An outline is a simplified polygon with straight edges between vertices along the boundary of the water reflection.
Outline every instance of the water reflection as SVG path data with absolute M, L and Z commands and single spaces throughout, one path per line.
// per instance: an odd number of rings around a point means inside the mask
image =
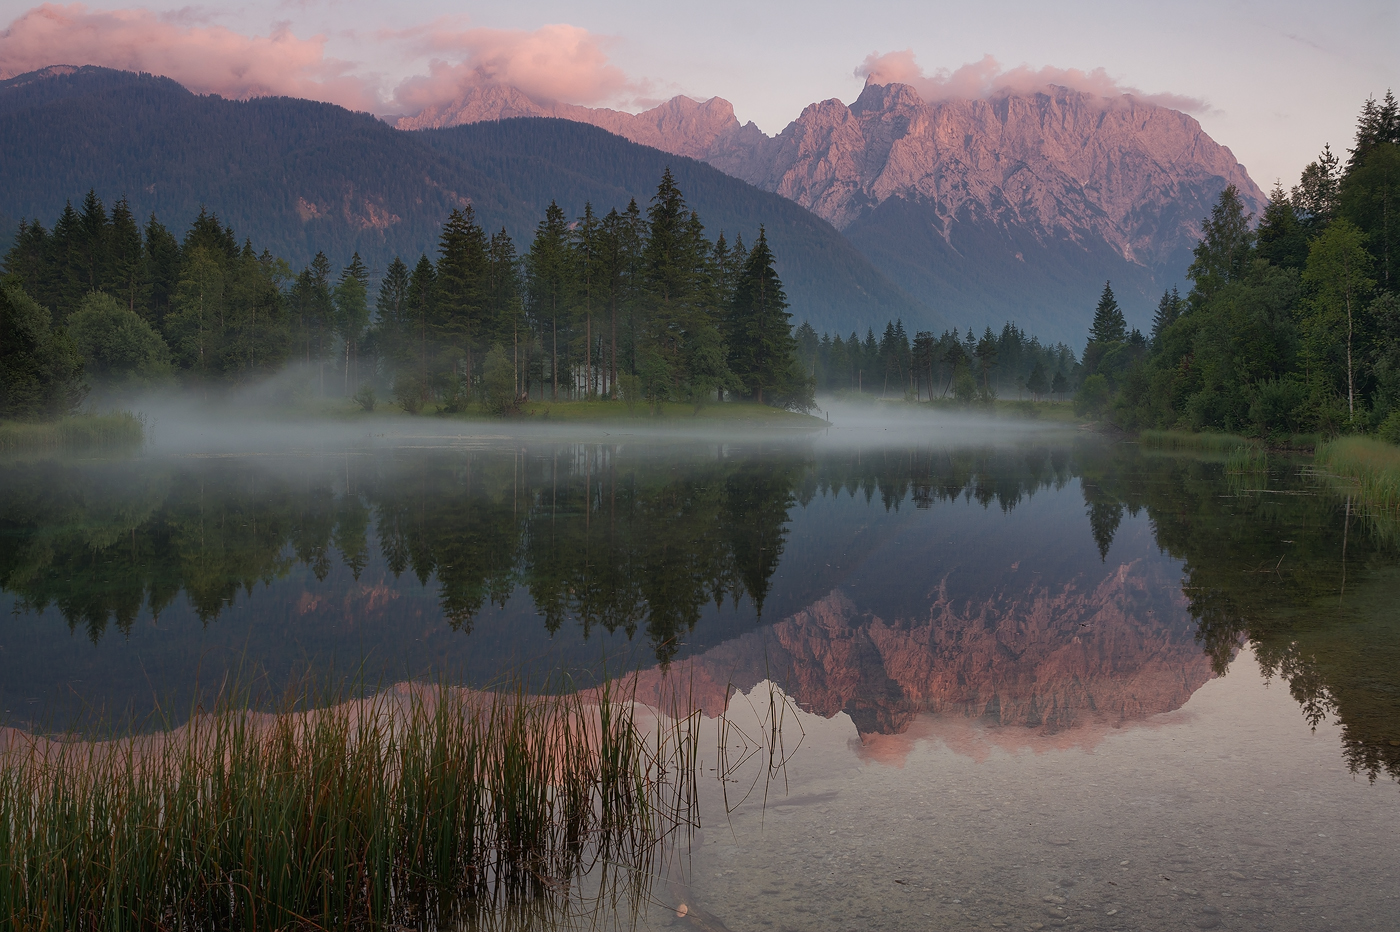
M 1247 643 L 1265 674 L 1284 680 L 1311 722 L 1339 721 L 1346 759 L 1357 773 L 1400 775 L 1400 638 L 1388 610 L 1399 585 L 1393 549 L 1289 462 L 1242 484 L 1209 459 L 1155 455 L 1131 445 L 1096 442 L 962 448 L 935 444 L 853 448 L 816 441 L 787 444 L 505 443 L 469 450 L 383 450 L 310 457 L 157 457 L 116 464 L 43 462 L 0 465 L 0 582 L 15 610 L 0 630 L 0 699 L 10 720 L 35 721 L 34 698 L 64 691 L 102 709 L 131 705 L 137 695 L 185 694 L 197 671 L 244 662 L 287 676 L 336 652 L 342 665 L 374 654 L 395 668 L 392 678 L 443 671 L 486 676 L 532 656 L 574 669 L 582 683 L 620 665 L 670 666 L 690 658 L 704 704 L 722 707 L 726 688 L 778 677 L 806 710 L 848 714 L 869 748 L 928 713 L 997 733 L 1012 743 L 1093 743 L 1097 734 L 1180 706 Z M 56 638 L 57 617 L 88 647 Z

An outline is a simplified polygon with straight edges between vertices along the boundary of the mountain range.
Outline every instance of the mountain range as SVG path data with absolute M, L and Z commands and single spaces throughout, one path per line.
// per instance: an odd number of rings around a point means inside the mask
M 0 83 L 0 218 L 7 236 L 18 217 L 52 218 L 92 187 L 109 203 L 125 194 L 139 214 L 153 210 L 177 228 L 205 205 L 257 243 L 301 265 L 320 249 L 341 264 L 357 249 L 374 267 L 433 250 L 437 229 L 451 208 L 470 202 L 489 229 L 507 228 L 523 251 L 551 199 L 575 217 L 588 201 L 601 212 L 635 198 L 644 206 L 668 165 L 710 232 L 752 239 L 760 223 L 767 227 L 797 319 L 846 333 L 902 317 L 908 330 L 1015 322 L 1043 339 L 1081 344 L 1104 280 L 1111 280 L 1131 324 L 1145 328 L 1162 289 L 1181 282 L 1204 216 L 1227 183 L 1257 215 L 1266 199 L 1242 166 L 1189 115 L 1128 96 L 1104 98 L 1057 86 L 977 100 L 924 101 L 910 85 L 868 83 L 855 102 L 814 102 L 776 136 L 739 121 L 727 100 L 678 97 L 638 114 L 534 100 L 512 86 L 475 86 L 451 104 L 397 120 L 397 126 L 334 106 L 286 97 L 235 101 L 193 94 L 168 79 L 92 67 L 56 66 Z
M 1111 278 L 1132 322 L 1143 326 L 1162 288 L 1181 280 L 1204 217 L 1226 184 L 1235 184 L 1248 208 L 1260 213 L 1266 198 L 1228 149 L 1212 141 L 1192 116 L 1127 95 L 1109 99 L 1058 86 L 988 99 L 926 102 L 907 84 L 869 84 L 850 106 L 834 99 L 811 104 L 777 136 L 768 136 L 752 123 L 741 124 L 727 100 L 678 97 L 639 114 L 536 101 L 512 87 L 474 86 L 454 103 L 397 120 L 400 128 L 417 130 L 516 117 L 554 117 L 590 123 L 646 145 L 707 162 L 764 190 L 781 194 L 831 222 L 889 278 L 920 302 L 952 320 L 990 323 L 1015 318 L 1034 333 L 1079 341 L 1103 281 Z
M 705 165 L 572 120 L 512 120 L 406 133 L 370 116 L 333 105 L 291 98 L 257 98 L 243 102 L 193 94 L 170 79 L 93 67 L 56 67 L 0 82 L 0 212 L 6 239 L 20 218 L 35 218 L 50 227 L 68 200 L 77 205 L 90 188 L 109 205 L 125 195 L 139 219 L 153 212 L 179 234 L 205 206 L 243 237 L 300 267 L 321 250 L 339 267 L 357 250 L 372 270 L 382 270 L 396 254 L 412 265 L 420 253 L 435 254 L 440 226 L 452 209 L 471 203 L 488 232 L 505 228 L 523 253 L 552 199 L 572 218 L 590 202 L 600 214 L 634 199 L 645 209 L 667 167 L 713 239 L 720 232 L 752 242 L 764 224 L 796 316 L 820 327 L 879 330 L 891 317 L 937 323 L 928 310 L 892 284 L 833 226 L 797 204 Z

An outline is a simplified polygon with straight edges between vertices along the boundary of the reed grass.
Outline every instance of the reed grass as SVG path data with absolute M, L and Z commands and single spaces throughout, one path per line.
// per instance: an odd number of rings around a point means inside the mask
M 692 817 L 696 760 L 692 721 L 661 718 L 651 734 L 638 725 L 632 704 L 609 692 L 532 696 L 517 688 L 478 694 L 440 687 L 402 689 L 313 711 L 247 712 L 242 702 L 228 701 L 173 731 L 101 742 L 19 739 L 0 751 L 0 912 L 15 930 L 295 929 L 474 926 L 504 905 L 553 901 L 598 862 L 644 873 L 662 842 Z
M 131 412 L 118 412 L 101 415 L 74 415 L 51 422 L 32 422 L 6 421 L 0 422 L 0 452 L 52 451 L 103 448 L 121 448 L 139 446 L 145 438 L 145 423 Z
M 1225 472 L 1232 475 L 1257 475 L 1267 473 L 1268 459 L 1266 449 L 1256 444 L 1248 444 L 1235 447 L 1226 453 Z
M 1315 456 L 1316 465 L 1332 475 L 1356 483 L 1361 503 L 1380 515 L 1393 520 L 1400 517 L 1400 446 L 1365 437 L 1343 437 L 1318 445 Z
M 1257 442 L 1243 436 L 1220 432 L 1198 432 L 1171 430 L 1142 430 L 1139 435 L 1139 442 L 1145 446 L 1174 450 L 1190 450 L 1228 454 L 1242 447 L 1258 447 Z

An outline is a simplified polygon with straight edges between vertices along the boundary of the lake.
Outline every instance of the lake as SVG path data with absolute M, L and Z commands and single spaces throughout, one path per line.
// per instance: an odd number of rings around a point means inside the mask
M 650 431 L 577 427 L 513 432 L 444 422 L 362 428 L 156 428 L 156 442 L 139 456 L 103 459 L 17 459 L 0 464 L 0 700 L 5 726 L 37 732 L 179 725 L 236 681 L 259 703 L 314 682 L 332 693 L 374 692 L 413 679 L 485 687 L 509 677 L 579 689 L 625 674 L 642 694 L 678 682 L 713 725 L 706 754 L 733 754 L 727 782 L 700 781 L 701 818 L 641 904 L 603 923 L 699 929 L 1400 929 L 1400 610 L 1400 561 L 1393 527 L 1360 511 L 1340 487 L 1284 455 L 1241 467 L 1220 456 L 1174 453 L 1072 431 L 914 419 L 814 433 Z

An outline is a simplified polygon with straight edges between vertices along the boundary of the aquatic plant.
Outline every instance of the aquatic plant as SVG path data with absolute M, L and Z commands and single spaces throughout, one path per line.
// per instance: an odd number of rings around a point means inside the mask
M 1400 446 L 1364 437 L 1342 437 L 1318 446 L 1314 462 L 1331 475 L 1356 482 L 1361 503 L 1379 513 L 1394 518 L 1400 518 Z
M 146 425 L 140 418 L 128 412 L 118 412 L 101 415 L 74 415 L 50 422 L 30 422 L 10 421 L 0 422 L 0 452 L 71 450 L 106 448 L 121 448 L 139 446 L 145 438 Z
M 1233 475 L 1255 475 L 1267 472 L 1267 453 L 1262 447 L 1256 444 L 1244 444 L 1230 449 L 1226 455 L 1226 473 Z
M 176 730 L 101 742 L 19 738 L 0 749 L 0 911 L 16 930 L 259 929 L 474 925 L 507 909 L 548 910 L 596 862 L 644 877 L 662 842 L 693 816 L 694 719 L 658 717 L 654 734 L 640 728 L 632 704 L 605 686 L 587 698 L 576 694 L 531 695 L 519 688 L 481 693 L 445 688 L 402 687 L 367 698 L 311 710 L 290 706 L 272 715 L 248 712 L 242 700 L 229 699 Z
M 1174 430 L 1142 430 L 1137 438 L 1143 446 L 1174 450 L 1190 450 L 1219 453 L 1229 453 L 1243 447 L 1257 446 L 1257 442 L 1238 435 L 1220 432 L 1197 432 Z

